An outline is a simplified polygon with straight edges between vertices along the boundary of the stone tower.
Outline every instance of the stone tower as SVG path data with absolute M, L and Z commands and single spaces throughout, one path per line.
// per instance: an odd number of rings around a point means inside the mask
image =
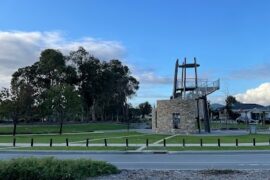
M 152 116 L 152 128 L 154 132 L 159 133 L 168 133 L 172 134 L 181 133 L 190 133 L 201 132 L 201 120 L 203 120 L 205 131 L 206 132 L 210 133 L 210 127 L 208 111 L 207 96 L 220 88 L 220 84 L 219 80 L 213 81 L 209 81 L 205 79 L 198 79 L 198 67 L 201 67 L 197 63 L 195 57 L 193 63 L 187 63 L 186 58 L 185 58 L 182 64 L 179 65 L 179 59 L 176 60 L 174 77 L 173 92 L 171 98 L 167 100 L 158 100 L 156 108 L 153 109 Z M 179 68 L 181 71 L 181 77 L 179 80 L 178 76 Z M 187 76 L 188 71 L 192 73 Z

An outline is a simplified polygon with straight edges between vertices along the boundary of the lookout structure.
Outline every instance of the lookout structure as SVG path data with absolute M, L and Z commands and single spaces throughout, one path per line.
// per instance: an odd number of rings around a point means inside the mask
M 157 100 L 157 107 L 153 109 L 152 120 L 152 128 L 155 132 L 160 133 L 190 133 L 201 132 L 201 120 L 204 124 L 205 132 L 210 133 L 211 129 L 210 126 L 208 105 L 207 100 L 207 96 L 212 93 L 216 91 L 220 88 L 220 80 L 213 81 L 209 81 L 206 79 L 198 79 L 198 69 L 200 66 L 197 62 L 195 57 L 193 63 L 187 63 L 186 57 L 181 65 L 178 59 L 176 60 L 174 77 L 173 92 L 170 100 Z M 179 79 L 179 70 L 181 70 L 181 76 Z

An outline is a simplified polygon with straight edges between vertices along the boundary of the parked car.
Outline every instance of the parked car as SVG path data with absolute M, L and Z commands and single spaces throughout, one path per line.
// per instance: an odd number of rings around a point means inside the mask
M 265 124 L 270 124 L 270 118 L 266 118 L 264 121 Z

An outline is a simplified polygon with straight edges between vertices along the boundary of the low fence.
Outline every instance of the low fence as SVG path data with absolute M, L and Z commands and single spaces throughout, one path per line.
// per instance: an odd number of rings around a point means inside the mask
M 42 145 L 43 146 L 47 146 L 51 147 L 56 146 L 61 147 L 78 146 L 82 147 L 83 146 L 88 147 L 93 146 L 91 147 L 97 146 L 102 147 L 112 146 L 112 147 L 116 146 L 121 147 L 135 147 L 140 146 L 151 147 L 149 146 L 156 147 L 225 147 L 254 146 L 265 146 L 269 145 L 270 147 L 270 137 L 268 141 L 269 142 L 257 142 L 255 137 L 249 142 L 244 142 L 240 143 L 238 138 L 235 138 L 235 141 L 232 143 L 222 143 L 221 139 L 217 137 L 216 143 L 205 143 L 201 137 L 201 140 L 200 138 L 198 143 L 187 143 L 185 138 L 183 138 L 181 142 L 177 143 L 170 143 L 168 144 L 166 139 L 165 139 L 160 143 L 149 143 L 149 139 L 145 139 L 145 143 L 143 144 L 132 144 L 130 143 L 128 138 L 125 139 L 124 143 L 109 143 L 108 139 L 104 138 L 103 143 L 90 143 L 89 138 L 85 139 L 85 143 L 82 143 L 70 142 L 68 138 L 65 139 L 65 143 L 53 143 L 53 139 L 51 138 L 48 143 L 49 144 L 43 143 L 36 143 L 33 138 L 31 138 L 29 143 L 17 143 L 16 138 L 13 138 L 13 142 L 11 143 L 0 143 L 0 145 L 3 144 L 7 145 L 8 144 L 12 144 L 13 147 L 16 147 L 18 144 L 18 147 L 22 146 L 27 147 L 34 147 L 35 143 L 38 146 Z

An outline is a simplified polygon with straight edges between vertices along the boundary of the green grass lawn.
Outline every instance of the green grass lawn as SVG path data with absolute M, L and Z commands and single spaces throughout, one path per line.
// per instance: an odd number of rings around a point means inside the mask
M 85 132 L 89 132 L 101 130 L 112 130 L 127 129 L 127 125 L 123 124 L 111 123 L 85 123 L 83 124 L 64 124 L 63 129 L 63 133 L 70 133 Z M 53 133 L 58 133 L 59 131 L 59 125 L 41 125 L 43 124 L 35 125 L 20 125 L 20 123 L 17 127 L 17 134 L 34 134 Z M 0 126 L 0 134 L 12 134 L 13 129 L 13 125 L 4 125 Z
M 239 146 L 237 147 L 149 147 L 146 149 L 144 150 L 159 150 L 176 151 L 213 151 L 224 150 L 222 151 L 231 150 L 270 150 L 270 146 L 255 146 L 244 147 Z
M 241 143 L 251 143 L 253 142 L 253 138 L 256 138 L 256 142 L 268 142 L 270 137 L 270 135 L 262 134 L 258 134 L 254 135 L 247 135 L 229 136 L 196 136 L 192 135 L 186 136 L 179 135 L 167 140 L 168 145 L 170 143 L 175 144 L 180 143 L 182 144 L 184 138 L 186 143 L 187 144 L 199 144 L 201 138 L 203 141 L 203 143 L 216 143 L 218 142 L 218 138 L 220 139 L 221 143 L 235 143 L 235 139 L 238 139 L 238 142 Z
M 223 122 L 221 123 L 218 121 L 212 121 L 211 124 L 211 128 L 214 129 L 242 129 L 242 130 L 249 129 L 249 125 L 248 127 L 247 125 L 242 123 L 240 124 L 233 122 L 229 120 L 227 124 Z M 258 130 L 263 129 L 261 130 L 269 129 L 270 125 L 268 124 L 264 125 L 260 124 L 257 124 L 257 128 Z M 202 123 L 201 122 L 202 129 L 204 128 L 204 124 Z
M 176 151 L 209 151 L 228 150 L 270 150 L 270 146 L 257 146 L 253 147 L 253 146 L 246 147 L 241 146 L 235 147 L 151 147 L 151 146 L 143 150 L 157 150 Z M 37 147 L 33 146 L 35 147 L 16 148 L 15 150 L 34 150 L 32 151 L 41 150 L 46 150 L 44 151 L 53 150 L 62 150 L 66 151 L 70 150 L 87 151 L 122 151 L 135 150 L 139 147 L 115 147 L 111 146 L 103 147 L 59 147 Z
M 33 147 L 21 148 L 17 148 L 13 150 L 34 150 L 32 151 L 41 150 L 47 151 L 50 150 L 62 150 L 67 151 L 69 150 L 78 151 L 76 150 L 81 151 L 124 151 L 131 150 L 135 150 L 139 147 L 115 147 L 111 146 L 103 147 L 72 147 L 68 146 L 70 147 Z
M 149 141 L 149 143 L 153 143 L 168 136 L 169 135 L 149 134 L 145 134 L 129 131 L 131 132 L 112 132 L 98 133 L 76 134 L 53 135 L 24 135 L 16 136 L 16 143 L 30 143 L 33 137 L 34 143 L 47 143 L 49 144 L 51 137 L 53 141 L 53 143 L 64 143 L 66 142 L 66 138 L 68 138 L 69 142 L 84 143 L 86 143 L 86 139 L 89 139 L 89 143 L 104 143 L 104 139 L 106 138 L 107 139 L 107 143 L 124 143 L 126 142 L 126 138 L 128 138 L 129 143 L 145 143 L 147 138 Z M 0 136 L 0 143 L 9 143 L 13 142 L 13 136 Z
M 64 143 L 66 142 L 66 138 L 68 138 L 69 142 L 86 141 L 87 137 L 91 143 L 93 139 L 101 139 L 108 138 L 122 137 L 128 136 L 141 135 L 141 133 L 133 132 L 107 132 L 105 133 L 91 133 L 77 134 L 73 134 L 53 135 L 20 135 L 15 137 L 17 143 L 25 143 L 29 142 L 30 143 L 32 137 L 34 139 L 34 143 L 49 143 L 49 142 L 52 137 L 53 143 Z M 13 140 L 13 136 L 0 136 L 0 143 L 5 143 L 14 141 Z

